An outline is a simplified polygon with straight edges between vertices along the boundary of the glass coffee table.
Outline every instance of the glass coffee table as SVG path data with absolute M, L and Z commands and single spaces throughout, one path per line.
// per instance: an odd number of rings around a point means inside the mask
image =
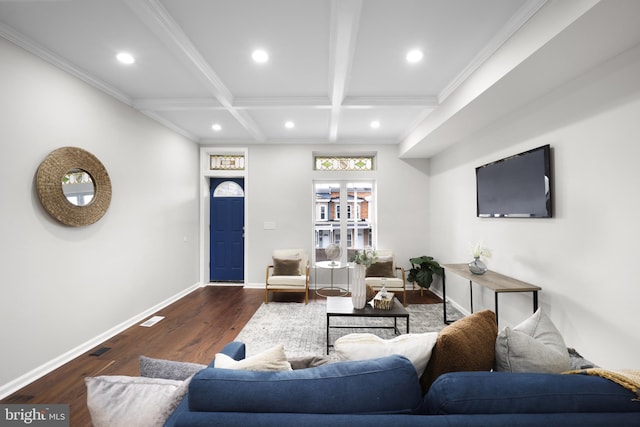
M 326 341 L 327 345 L 327 355 L 331 346 L 329 334 L 330 329 L 346 328 L 351 329 L 393 329 L 397 335 L 401 334 L 398 325 L 397 318 L 404 318 L 406 322 L 406 333 L 409 333 L 409 313 L 398 299 L 394 297 L 394 302 L 390 310 L 374 309 L 370 304 L 366 304 L 363 309 L 354 309 L 352 302 L 351 297 L 327 297 Z M 331 317 L 381 318 L 393 318 L 393 325 L 384 325 L 366 324 L 354 326 L 355 325 L 330 325 Z

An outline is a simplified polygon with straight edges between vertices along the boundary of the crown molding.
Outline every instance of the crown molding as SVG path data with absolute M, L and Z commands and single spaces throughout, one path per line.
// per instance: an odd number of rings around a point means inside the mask
M 84 70 L 73 65 L 44 47 L 36 43 L 11 27 L 0 22 L 0 36 L 31 53 L 37 56 L 54 66 L 111 96 L 124 103 L 131 106 L 133 101 L 130 97 L 101 80 L 93 76 Z
M 132 104 L 134 108 L 142 110 L 165 111 L 178 111 L 201 110 L 224 110 L 225 108 L 216 100 L 212 98 L 141 98 L 133 100 Z
M 514 34 L 545 4 L 549 0 L 528 0 L 520 9 L 491 40 L 453 80 L 442 90 L 438 96 L 438 102 L 441 103 L 478 69 L 484 63 Z
M 176 125 L 172 122 L 167 120 L 153 111 L 147 110 L 139 110 L 144 114 L 154 120 L 171 130 L 177 133 L 194 142 L 199 143 L 199 138 L 195 135 Z

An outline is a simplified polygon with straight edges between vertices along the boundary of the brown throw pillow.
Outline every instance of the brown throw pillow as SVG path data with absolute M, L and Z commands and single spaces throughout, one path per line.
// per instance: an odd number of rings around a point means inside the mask
M 468 371 L 489 371 L 494 367 L 495 353 L 495 344 L 498 331 L 495 313 L 489 310 L 482 310 L 456 321 L 442 330 L 433 349 L 432 354 L 424 373 L 420 379 L 423 393 L 427 392 L 432 383 L 442 374 L 449 372 Z
M 387 261 L 382 261 L 378 260 L 378 261 L 372 264 L 367 268 L 365 273 L 365 277 L 394 277 L 393 267 L 393 263 L 391 260 Z
M 300 259 L 283 259 L 273 258 L 274 267 L 273 276 L 300 276 Z

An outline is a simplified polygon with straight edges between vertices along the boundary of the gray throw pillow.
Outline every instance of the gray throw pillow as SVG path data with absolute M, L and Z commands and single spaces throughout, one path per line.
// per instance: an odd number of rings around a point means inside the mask
M 550 319 L 542 310 L 538 309 L 536 313 L 512 329 L 507 327 L 497 335 L 495 350 L 497 371 L 518 372 L 560 373 L 570 369 L 569 354 L 562 336 Z
M 331 359 L 329 357 L 317 356 L 302 356 L 298 357 L 287 358 L 289 362 L 293 370 L 304 369 L 311 368 L 324 365 L 328 363 L 331 363 Z
M 206 365 L 194 363 L 172 361 L 152 358 L 141 355 L 139 361 L 140 376 L 152 378 L 160 378 L 183 381 L 190 377 L 201 370 L 207 367 Z

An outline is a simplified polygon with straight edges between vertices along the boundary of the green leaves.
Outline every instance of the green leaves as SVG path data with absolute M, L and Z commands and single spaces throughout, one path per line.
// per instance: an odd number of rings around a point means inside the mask
M 433 275 L 436 274 L 442 277 L 443 269 L 437 261 L 435 261 L 433 257 L 427 256 L 422 256 L 420 257 L 412 258 L 409 260 L 412 265 L 407 278 L 408 282 L 414 282 L 423 288 L 428 289 L 433 281 Z

